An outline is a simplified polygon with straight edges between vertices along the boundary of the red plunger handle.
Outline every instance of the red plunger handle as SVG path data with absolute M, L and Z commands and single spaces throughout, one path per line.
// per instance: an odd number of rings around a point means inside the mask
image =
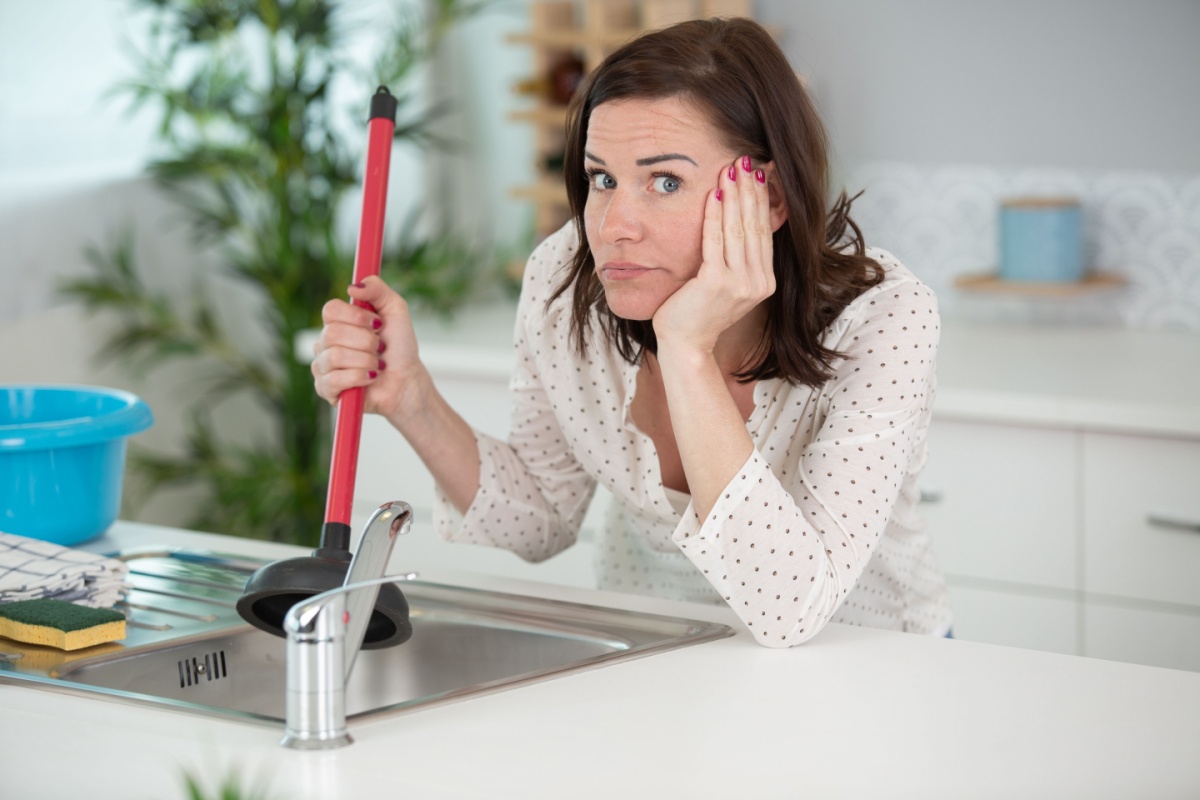
M 361 283 L 367 276 L 379 275 L 386 206 L 386 198 L 397 103 L 386 87 L 381 86 L 372 98 L 365 167 L 362 212 L 352 281 Z M 327 499 L 325 522 L 350 526 L 364 404 L 364 389 L 357 387 L 343 391 L 338 399 L 330 477 Z M 370 309 L 369 304 L 355 300 L 354 305 Z

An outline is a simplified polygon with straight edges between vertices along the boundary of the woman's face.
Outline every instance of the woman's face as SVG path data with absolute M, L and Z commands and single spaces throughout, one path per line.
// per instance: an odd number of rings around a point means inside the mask
M 706 196 L 718 187 L 718 177 L 740 154 L 727 150 L 705 115 L 688 103 L 675 98 L 656 100 L 631 99 L 602 103 L 591 112 L 587 133 L 584 165 L 591 186 L 584 213 L 585 231 L 610 310 L 620 318 L 649 321 L 663 302 L 698 272 L 701 261 L 701 234 Z

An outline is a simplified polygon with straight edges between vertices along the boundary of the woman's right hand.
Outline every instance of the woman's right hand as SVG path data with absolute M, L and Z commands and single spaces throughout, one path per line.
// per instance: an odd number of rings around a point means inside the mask
M 381 414 L 396 422 L 409 415 L 421 404 L 428 375 L 418 356 L 418 346 L 406 301 L 379 278 L 371 276 L 360 285 L 351 285 L 348 290 L 351 299 L 368 303 L 374 310 L 362 308 L 340 299 L 329 300 L 322 309 L 323 329 L 313 347 L 314 357 L 311 367 L 317 394 L 333 405 L 342 392 L 353 387 L 364 387 L 364 411 Z

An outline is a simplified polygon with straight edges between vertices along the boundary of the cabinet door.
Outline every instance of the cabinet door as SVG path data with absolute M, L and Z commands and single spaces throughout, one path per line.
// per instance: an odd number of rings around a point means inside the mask
M 1068 596 L 1056 597 L 1049 594 L 1040 595 L 1030 592 L 1009 591 L 966 585 L 956 581 L 950 585 L 950 599 L 954 617 L 953 633 L 956 639 L 1074 655 L 1079 654 L 1077 643 L 1078 604 Z
M 1200 442 L 1107 434 L 1087 434 L 1084 439 L 1084 512 L 1086 532 L 1084 588 L 1086 592 L 1200 606 L 1200 530 L 1187 529 L 1187 522 L 1200 527 Z
M 1124 606 L 1117 602 L 1088 602 L 1085 613 L 1085 655 L 1092 657 L 1177 669 L 1200 671 L 1200 613 L 1179 613 Z
M 1072 590 L 1077 589 L 1077 504 L 1076 433 L 1066 431 L 952 421 L 935 417 L 930 433 L 928 462 L 921 478 L 921 487 L 932 499 L 921 506 L 943 568 L 952 575 Z

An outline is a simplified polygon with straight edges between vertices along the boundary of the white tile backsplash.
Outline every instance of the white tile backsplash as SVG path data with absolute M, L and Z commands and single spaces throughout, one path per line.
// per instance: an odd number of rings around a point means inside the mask
M 856 166 L 844 177 L 848 191 L 866 190 L 854 206 L 854 216 L 871 244 L 891 251 L 938 293 L 944 314 L 988 321 L 1051 324 L 1096 324 L 1143 329 L 1200 331 L 1200 176 L 1131 172 L 1084 173 L 1051 168 L 1007 169 L 976 166 L 944 166 L 877 162 Z M 1046 298 L 961 291 L 952 284 L 958 275 L 994 271 L 998 261 L 997 224 L 1001 199 L 1025 195 L 1073 195 L 1080 199 L 1084 212 L 1085 258 L 1089 268 L 1124 275 L 1129 283 L 1123 288 L 1066 298 Z

